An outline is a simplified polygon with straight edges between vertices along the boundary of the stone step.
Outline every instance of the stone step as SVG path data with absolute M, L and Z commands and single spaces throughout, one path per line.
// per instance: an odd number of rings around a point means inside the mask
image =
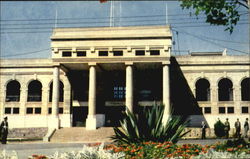
M 109 138 L 113 135 L 114 135 L 114 132 L 112 127 L 103 127 L 99 128 L 96 130 L 86 130 L 85 128 L 81 127 L 82 128 L 77 127 L 73 127 L 71 128 L 62 128 L 56 131 L 54 134 L 51 139 L 51 142 L 109 142 L 113 141 Z

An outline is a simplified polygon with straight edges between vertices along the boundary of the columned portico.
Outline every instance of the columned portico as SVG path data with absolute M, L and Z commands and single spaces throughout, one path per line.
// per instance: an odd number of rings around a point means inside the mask
M 94 65 L 91 65 L 89 69 L 89 89 L 88 106 L 88 116 L 86 122 L 86 129 L 89 130 L 95 130 L 97 126 L 96 111 L 96 69 Z
M 59 75 L 59 67 L 57 66 L 55 66 L 53 72 L 53 83 L 52 100 L 52 114 L 51 118 L 52 122 L 49 126 L 52 128 L 58 129 L 59 127 L 59 119 L 58 115 L 59 101 L 59 80 L 60 82 Z
M 163 104 L 165 107 L 163 119 L 163 122 L 167 122 L 168 118 L 169 117 L 171 112 L 170 103 L 170 85 L 169 70 L 169 66 L 166 64 L 164 64 L 163 67 Z
M 133 69 L 132 64 L 128 65 L 126 67 L 126 110 L 131 110 L 129 111 L 133 112 Z

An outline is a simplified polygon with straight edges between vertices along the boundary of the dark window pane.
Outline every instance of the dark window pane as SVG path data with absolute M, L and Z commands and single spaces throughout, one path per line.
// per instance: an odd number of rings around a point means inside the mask
M 99 51 L 99 56 L 108 56 L 108 51 Z
M 35 108 L 35 114 L 41 114 L 41 108 Z
M 51 114 L 52 112 L 52 108 L 48 108 L 48 114 Z
M 33 114 L 33 108 L 26 108 L 26 114 Z
M 6 107 L 5 110 L 5 114 L 11 114 L 11 108 Z
M 13 108 L 13 114 L 19 114 L 19 108 Z
M 204 113 L 207 114 L 211 114 L 211 107 L 205 107 L 204 109 Z
M 66 52 L 62 52 L 62 57 L 71 57 L 72 56 L 72 52 L 68 51 L 64 51 Z
M 225 112 L 225 107 L 219 107 L 219 114 L 224 114 Z
M 7 85 L 6 96 L 6 100 L 4 101 L 9 102 L 13 101 L 16 102 L 20 100 L 20 85 L 18 81 L 14 80 L 10 81 Z
M 231 81 L 229 79 L 225 78 L 223 80 L 222 78 L 218 84 L 219 90 L 218 88 L 219 97 L 219 101 L 233 101 L 233 85 Z
M 77 53 L 77 57 L 87 56 L 86 55 L 86 51 L 78 51 Z
M 59 108 L 59 114 L 63 114 L 63 108 Z
M 150 55 L 160 55 L 160 50 L 150 50 Z
M 41 101 L 42 99 L 42 86 L 41 82 L 37 81 L 39 80 L 33 80 L 35 81 L 31 81 L 28 86 L 28 101 Z
M 113 51 L 113 55 L 116 56 L 123 56 L 123 51 Z
M 136 50 L 136 56 L 141 56 L 145 55 L 145 50 Z
M 199 79 L 196 83 L 196 97 L 197 101 L 209 101 L 210 99 L 210 84 L 208 80 L 204 79 Z
M 242 107 L 242 113 L 249 113 L 249 111 L 248 107 Z
M 227 109 L 227 113 L 234 113 L 234 107 L 228 107 Z
M 244 79 L 241 83 L 241 95 L 242 101 L 250 101 L 250 78 L 248 78 Z

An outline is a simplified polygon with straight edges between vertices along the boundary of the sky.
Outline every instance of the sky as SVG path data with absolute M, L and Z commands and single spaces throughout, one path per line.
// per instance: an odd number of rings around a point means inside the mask
M 53 28 L 68 27 L 91 27 L 102 26 L 109 27 L 110 10 L 111 2 L 101 3 L 98 1 L 0 1 L 1 28 L 0 59 L 11 58 L 51 58 L 50 39 Z M 228 55 L 249 55 L 249 21 L 246 9 L 241 9 L 241 19 L 231 35 L 223 26 L 216 26 L 205 23 L 205 16 L 201 14 L 197 17 L 193 15 L 193 10 L 181 9 L 179 1 L 114 1 L 114 15 L 115 19 L 114 26 L 131 26 L 154 25 L 170 25 L 172 29 L 173 37 L 172 55 L 185 55 L 191 52 L 214 52 L 223 51 L 226 47 Z

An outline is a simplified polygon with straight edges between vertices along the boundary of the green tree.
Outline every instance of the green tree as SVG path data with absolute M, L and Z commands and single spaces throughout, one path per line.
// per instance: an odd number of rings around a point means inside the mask
M 200 13 L 204 13 L 206 16 L 206 22 L 215 25 L 221 25 L 226 26 L 226 30 L 227 30 L 231 33 L 232 33 L 234 28 L 237 24 L 237 23 L 240 19 L 241 14 L 239 12 L 239 8 L 243 7 L 244 8 L 248 11 L 249 7 L 248 6 L 248 0 L 181 0 L 181 5 L 182 9 L 186 9 L 193 8 L 196 16 L 200 14 Z

